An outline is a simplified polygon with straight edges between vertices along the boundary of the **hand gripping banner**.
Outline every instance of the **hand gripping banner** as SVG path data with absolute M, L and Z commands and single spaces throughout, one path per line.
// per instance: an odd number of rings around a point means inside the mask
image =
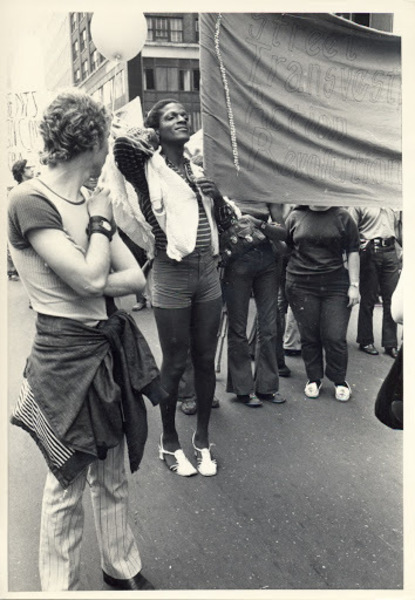
M 246 202 L 260 202 L 348 206 L 375 205 L 401 207 L 401 58 L 399 37 L 361 26 L 331 14 L 202 13 L 200 17 L 201 29 L 201 89 L 205 170 L 216 182 L 224 195 Z

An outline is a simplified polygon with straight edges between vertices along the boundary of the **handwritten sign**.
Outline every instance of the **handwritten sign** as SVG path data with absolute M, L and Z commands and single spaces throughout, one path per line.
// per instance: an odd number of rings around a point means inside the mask
M 247 202 L 276 202 L 300 204 L 361 205 L 401 206 L 401 62 L 399 37 L 366 28 L 329 14 L 235 14 L 202 13 L 201 18 L 202 113 L 204 137 L 204 162 L 207 173 L 214 178 L 225 195 Z
M 36 161 L 38 154 L 42 147 L 41 141 L 38 129 L 39 121 L 41 117 L 46 100 L 51 95 L 46 96 L 35 91 L 27 91 L 25 92 L 9 92 L 7 95 L 7 141 L 8 165 L 10 170 L 15 161 L 24 158 L 30 157 L 31 161 Z

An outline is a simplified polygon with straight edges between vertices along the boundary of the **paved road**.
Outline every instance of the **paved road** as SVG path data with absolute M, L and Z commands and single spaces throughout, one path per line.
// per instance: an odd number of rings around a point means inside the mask
M 402 589 L 403 582 L 402 433 L 390 430 L 378 422 L 373 415 L 374 397 L 393 359 L 387 356 L 370 357 L 358 351 L 355 342 L 356 315 L 354 311 L 350 326 L 350 353 L 348 379 L 354 389 L 351 402 L 343 404 L 334 401 L 332 387 L 326 381 L 319 400 L 305 400 L 303 393 L 305 377 L 301 358 L 286 358 L 293 377 L 281 380 L 281 390 L 290 400 L 284 405 L 267 405 L 257 410 L 236 404 L 224 390 L 226 367 L 224 359 L 217 383 L 217 393 L 222 405 L 212 413 L 211 436 L 220 468 L 218 476 L 210 479 L 199 476 L 187 479 L 171 474 L 157 456 L 157 440 L 160 432 L 159 411 L 148 403 L 149 438 L 141 468 L 131 479 L 131 512 L 134 528 L 141 550 L 145 574 L 160 590 L 307 590 L 351 590 Z M 9 425 L 9 591 L 39 591 L 37 567 L 40 504 L 46 468 L 39 452 L 28 434 Z M 13 404 L 19 388 L 21 374 L 34 334 L 34 316 L 20 282 L 9 282 L 9 406 Z M 102 582 L 89 496 L 85 494 L 86 521 L 82 563 L 82 590 L 100 590 Z M 147 309 L 135 316 L 158 361 L 160 357 L 152 311 Z M 184 449 L 191 456 L 191 435 L 197 417 L 178 414 L 178 427 Z M 381 308 L 375 308 L 375 323 L 378 332 Z M 123 299 L 124 308 L 132 307 L 133 297 Z

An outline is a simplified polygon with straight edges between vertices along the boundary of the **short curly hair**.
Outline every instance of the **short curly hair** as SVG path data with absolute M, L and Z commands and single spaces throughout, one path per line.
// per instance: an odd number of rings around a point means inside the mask
M 166 99 L 162 99 L 155 103 L 148 113 L 144 121 L 144 126 L 148 128 L 158 129 L 160 121 L 161 114 L 166 105 L 172 103 L 183 104 L 176 99 L 168 98 Z
M 75 90 L 70 90 L 59 94 L 46 109 L 39 126 L 40 133 L 43 139 L 44 150 L 41 154 L 41 164 L 55 164 L 68 161 L 91 149 L 97 143 L 101 146 L 108 135 L 111 118 L 109 113 L 103 104 L 96 101 L 86 93 Z
M 27 164 L 27 160 L 26 159 L 22 159 L 15 162 L 12 167 L 12 174 L 16 182 L 20 184 L 23 180 L 23 175 Z

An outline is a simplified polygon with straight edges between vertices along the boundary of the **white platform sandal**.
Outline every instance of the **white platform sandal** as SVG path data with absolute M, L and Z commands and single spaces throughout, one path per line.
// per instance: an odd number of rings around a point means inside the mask
M 158 446 L 160 460 L 164 461 L 170 470 L 181 476 L 188 477 L 197 474 L 197 470 L 186 457 L 182 449 L 180 448 L 174 452 L 168 451 L 164 449 L 163 444 L 163 433 L 160 437 L 160 442 Z M 167 456 L 172 456 L 175 458 L 175 462 L 169 465 L 165 457 Z
M 195 433 L 193 433 L 192 438 L 192 444 L 195 451 L 195 455 L 197 459 L 197 469 L 200 474 L 204 476 L 213 476 L 217 474 L 217 461 L 211 457 L 210 450 L 212 444 L 207 448 L 200 449 L 196 447 L 195 442 Z

